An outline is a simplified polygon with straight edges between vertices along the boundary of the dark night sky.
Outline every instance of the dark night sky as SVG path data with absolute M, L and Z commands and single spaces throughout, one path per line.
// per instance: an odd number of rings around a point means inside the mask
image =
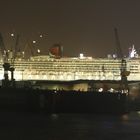
M 47 53 L 50 46 L 51 46 L 55 43 L 62 43 L 64 50 L 64 54 L 68 56 L 75 56 L 82 52 L 86 55 L 90 56 L 101 57 L 111 54 L 115 52 L 115 42 L 114 27 L 118 28 L 119 35 L 123 51 L 126 55 L 128 52 L 128 47 L 135 43 L 135 48 L 139 51 L 140 41 L 140 0 L 68 0 L 43 0 L 45 1 L 37 0 L 10 0 L 12 1 L 0 0 L 0 30 L 3 34 L 5 43 L 7 47 L 11 47 L 13 40 L 11 40 L 10 33 L 14 32 L 20 34 L 20 42 L 19 47 L 24 49 L 25 42 L 28 40 L 37 40 L 36 48 L 37 46 L 42 50 Z M 39 34 L 43 34 L 43 38 L 39 38 Z

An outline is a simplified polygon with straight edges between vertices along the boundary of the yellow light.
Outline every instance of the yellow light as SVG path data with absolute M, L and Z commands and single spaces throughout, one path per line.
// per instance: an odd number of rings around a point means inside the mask
M 40 53 L 40 49 L 38 49 L 37 52 Z

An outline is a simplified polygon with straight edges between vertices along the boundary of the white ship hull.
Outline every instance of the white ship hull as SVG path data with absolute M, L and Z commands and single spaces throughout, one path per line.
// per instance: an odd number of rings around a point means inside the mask
M 14 65 L 15 68 L 14 77 L 17 80 L 56 80 L 65 81 L 82 79 L 85 80 L 120 80 L 121 78 L 120 76 L 121 60 L 117 59 L 99 58 L 88 58 L 88 57 L 83 59 L 77 58 L 65 58 L 57 59 L 51 58 L 48 56 L 34 56 L 36 57 L 32 57 L 28 60 L 22 59 L 15 60 Z M 130 74 L 128 77 L 128 81 L 139 80 L 140 80 L 140 59 L 136 58 L 138 59 L 130 59 L 126 60 L 127 62 L 127 70 L 130 70 Z M 3 72 L 4 74 L 3 65 L 2 67 L 3 63 L 1 60 L 0 73 L 0 79 L 3 79 Z M 9 73 L 9 80 L 10 78 L 10 71 Z

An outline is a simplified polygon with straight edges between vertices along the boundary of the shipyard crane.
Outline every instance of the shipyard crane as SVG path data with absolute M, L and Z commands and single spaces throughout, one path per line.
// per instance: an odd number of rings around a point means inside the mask
M 2 82 L 3 87 L 15 86 L 14 85 L 14 80 L 15 82 L 14 77 L 14 72 L 15 68 L 14 67 L 14 63 L 16 56 L 17 48 L 19 40 L 19 35 L 17 35 L 16 40 L 15 46 L 13 47 L 15 47 L 14 50 L 13 50 L 10 52 L 6 50 L 3 39 L 1 32 L 0 35 L 0 56 L 3 63 L 4 73 L 4 78 Z M 12 72 L 11 73 L 11 81 L 9 81 L 8 71 Z M 11 62 L 9 61 L 10 59 L 11 61 Z
M 5 47 L 2 35 L 0 32 L 0 49 L 1 59 L 3 63 L 4 73 L 4 80 L 2 82 L 3 86 L 8 86 L 9 85 L 9 81 L 8 72 L 10 68 L 10 63 L 8 61 L 8 54 Z
M 130 72 L 126 70 L 127 64 L 125 59 L 124 58 L 120 43 L 119 36 L 118 37 L 118 32 L 117 28 L 114 29 L 116 42 L 117 52 L 117 56 L 120 60 L 121 58 L 121 66 L 120 70 L 121 74 L 121 87 L 123 90 L 128 89 L 127 78 L 127 77 L 130 73 Z
M 0 32 L 0 59 L 3 60 L 5 51 L 6 50 L 5 47 L 3 40 L 2 34 Z
M 14 68 L 14 63 L 17 56 L 17 48 L 19 41 L 19 36 L 17 33 L 16 38 L 14 49 L 12 52 L 13 52 L 11 59 L 11 63 L 9 71 L 11 72 L 11 80 L 12 84 L 11 82 L 12 86 L 14 86 L 14 80 L 15 82 L 14 76 L 15 66 Z
M 28 55 L 34 56 L 35 54 L 34 48 L 31 43 L 32 42 L 28 41 L 27 42 L 23 50 L 24 52 L 25 53 L 28 48 L 28 52 L 31 53 Z

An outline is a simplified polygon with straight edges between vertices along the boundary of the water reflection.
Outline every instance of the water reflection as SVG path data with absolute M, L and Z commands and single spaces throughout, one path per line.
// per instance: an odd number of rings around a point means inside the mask
M 120 115 L 109 115 L 97 114 L 99 115 L 91 114 L 22 114 L 16 113 L 4 112 L 0 114 L 1 115 L 0 124 L 0 134 L 1 132 L 0 138 L 5 135 L 5 139 L 12 138 L 20 139 L 21 137 L 26 140 L 31 139 L 38 139 L 59 140 L 113 140 L 139 140 L 140 138 L 140 112 L 133 112 L 128 114 Z
M 129 119 L 129 115 L 127 114 L 123 114 L 125 115 L 122 115 L 121 119 L 122 117 L 122 121 L 128 121 Z

